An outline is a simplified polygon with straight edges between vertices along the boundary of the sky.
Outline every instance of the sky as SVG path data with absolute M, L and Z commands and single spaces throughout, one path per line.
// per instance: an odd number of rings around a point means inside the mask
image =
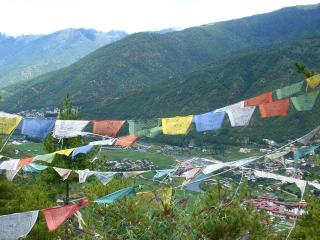
M 290 6 L 320 3 L 320 0 L 0 0 L 0 32 L 8 35 L 15 36 L 30 34 L 48 34 L 62 29 L 71 28 L 93 28 L 102 31 L 119 30 L 123 30 L 129 33 L 145 31 L 154 31 L 172 27 L 179 29 L 226 20 L 249 16 L 256 14 L 268 12 Z

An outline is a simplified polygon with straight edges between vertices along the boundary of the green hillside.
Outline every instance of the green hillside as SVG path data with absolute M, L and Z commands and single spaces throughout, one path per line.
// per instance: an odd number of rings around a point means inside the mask
M 141 92 L 143 89 L 152 87 L 157 88 L 169 82 L 177 82 L 182 75 L 197 66 L 218 60 L 242 49 L 266 46 L 273 44 L 293 41 L 319 31 L 320 23 L 320 5 L 287 8 L 274 12 L 241 19 L 200 26 L 181 31 L 164 34 L 146 33 L 135 34 L 117 42 L 103 47 L 72 65 L 66 68 L 46 74 L 25 83 L 8 87 L 2 93 L 6 99 L 4 104 L 6 111 L 14 111 L 58 105 L 66 94 L 70 93 L 75 104 L 82 106 L 84 111 L 94 116 L 113 117 L 109 112 L 97 113 L 98 109 L 103 109 L 116 100 L 122 101 L 123 96 Z M 161 112 L 168 111 L 164 109 L 157 109 Z M 193 101 L 189 96 L 187 101 Z M 123 109 L 118 109 L 119 113 Z

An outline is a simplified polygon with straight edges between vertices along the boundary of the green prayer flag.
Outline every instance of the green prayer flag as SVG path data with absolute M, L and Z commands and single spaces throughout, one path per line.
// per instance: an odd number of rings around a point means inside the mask
M 134 135 L 140 137 L 142 137 L 143 136 L 152 138 L 157 136 L 157 135 L 161 133 L 162 129 L 160 125 L 161 125 L 161 120 L 159 119 L 153 119 L 149 120 L 128 120 L 129 126 L 129 133 L 130 135 Z
M 98 203 L 99 204 L 109 204 L 114 202 L 122 198 L 127 197 L 132 197 L 136 195 L 135 188 L 136 187 L 128 187 L 112 193 L 96 200 L 94 202 Z
M 50 163 L 52 163 L 52 162 L 54 158 L 56 153 L 54 152 L 55 153 L 51 153 L 42 155 L 38 155 L 34 157 L 33 162 L 38 161 L 42 161 Z
M 302 81 L 282 88 L 281 89 L 277 89 L 276 92 L 277 99 L 281 99 L 286 98 L 295 94 L 301 91 L 303 86 L 304 81 Z
M 315 103 L 320 91 L 315 91 L 310 93 L 297 96 L 298 97 L 292 97 L 291 100 L 294 106 L 297 111 L 308 111 L 312 110 L 315 104 Z

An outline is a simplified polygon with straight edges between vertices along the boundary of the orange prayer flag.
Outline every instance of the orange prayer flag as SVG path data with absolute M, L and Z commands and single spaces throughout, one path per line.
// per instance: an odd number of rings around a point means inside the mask
M 137 137 L 135 136 L 121 136 L 123 137 L 119 137 L 115 143 L 115 147 L 116 146 L 130 147 L 137 141 Z
M 125 120 L 94 120 L 93 122 L 92 120 L 93 128 L 93 133 L 100 135 L 108 136 L 111 137 L 115 137 L 125 123 Z
M 79 211 L 81 207 L 86 206 L 89 202 L 89 201 L 86 197 L 85 199 L 81 199 L 78 204 L 70 204 L 63 206 L 59 206 L 43 209 L 41 210 L 43 213 L 45 217 L 49 231 L 53 231 L 59 227 L 62 224 L 69 218 L 74 215 L 77 211 Z
M 245 107 L 250 106 L 257 106 L 261 104 L 268 103 L 272 102 L 273 101 L 272 98 L 272 91 L 268 91 L 270 92 L 267 92 L 258 96 L 254 97 L 244 101 L 244 105 Z
M 20 159 L 18 164 L 18 168 L 24 166 L 24 165 L 32 163 L 33 159 L 33 157 L 29 157 L 31 158 L 24 158 Z
M 267 103 L 259 105 L 259 107 L 260 113 L 262 118 L 265 118 L 277 116 L 284 116 L 288 115 L 290 104 L 290 103 L 289 99 L 282 99 L 284 100 L 274 101 L 276 102 Z

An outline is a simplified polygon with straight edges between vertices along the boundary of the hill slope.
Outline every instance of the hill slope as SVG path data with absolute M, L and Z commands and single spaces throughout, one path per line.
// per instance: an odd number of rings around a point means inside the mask
M 63 69 L 43 75 L 30 81 L 26 84 L 13 86 L 5 89 L 8 95 L 5 104 L 5 108 L 12 111 L 58 105 L 66 94 L 70 93 L 75 103 L 80 106 L 84 106 L 86 112 L 97 106 L 103 107 L 113 100 L 118 99 L 125 94 L 139 92 L 144 88 L 160 85 L 165 82 L 176 81 L 178 77 L 198 65 L 211 62 L 222 58 L 233 52 L 250 47 L 259 47 L 284 42 L 290 42 L 320 30 L 320 4 L 312 6 L 287 8 L 270 13 L 229 21 L 192 28 L 182 31 L 165 34 L 143 33 L 135 34 L 117 42 L 103 47 L 72 65 Z
M 0 86 L 6 86 L 9 84 L 32 78 L 44 73 L 64 67 L 78 60 L 89 53 L 102 46 L 114 42 L 128 35 L 124 32 L 119 31 L 99 32 L 92 29 L 67 29 L 46 35 L 39 35 L 21 36 L 16 38 L 3 35 L 0 34 Z

